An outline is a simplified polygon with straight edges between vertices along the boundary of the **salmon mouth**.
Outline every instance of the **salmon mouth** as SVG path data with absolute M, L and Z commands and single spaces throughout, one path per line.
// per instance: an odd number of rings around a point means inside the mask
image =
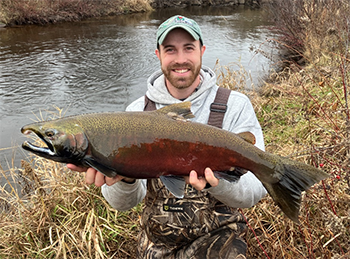
M 22 128 L 21 131 L 24 135 L 28 135 L 32 133 L 33 133 L 42 140 L 43 144 L 44 142 L 46 146 L 38 146 L 28 141 L 24 141 L 22 144 L 22 148 L 26 150 L 34 153 L 40 155 L 48 157 L 55 156 L 56 156 L 55 148 L 54 147 L 50 140 L 46 139 L 41 133 L 33 129 L 30 129 Z

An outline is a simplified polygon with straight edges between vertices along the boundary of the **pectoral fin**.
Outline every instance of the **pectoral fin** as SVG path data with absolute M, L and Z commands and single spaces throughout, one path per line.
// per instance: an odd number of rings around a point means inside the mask
M 85 157 L 84 159 L 84 163 L 88 166 L 89 166 L 95 169 L 100 172 L 106 176 L 111 178 L 115 177 L 118 173 L 113 169 L 103 165 L 91 157 Z

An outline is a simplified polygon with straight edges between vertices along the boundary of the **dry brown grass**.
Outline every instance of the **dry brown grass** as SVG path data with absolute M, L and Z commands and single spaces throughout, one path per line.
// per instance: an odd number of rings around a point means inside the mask
M 337 88 L 324 83 L 316 84 L 309 79 L 310 71 L 306 70 L 283 75 L 279 84 L 268 84 L 264 87 L 265 93 L 253 100 L 261 123 L 263 128 L 268 151 L 293 158 L 322 168 L 331 175 L 328 179 L 315 186 L 305 193 L 300 215 L 300 225 L 296 224 L 285 218 L 273 203 L 270 197 L 264 199 L 251 210 L 245 211 L 252 225 L 252 231 L 250 235 L 250 255 L 254 258 L 265 258 L 262 247 L 270 258 L 338 258 L 349 251 L 350 229 L 350 169 L 349 156 L 350 152 L 348 111 L 341 96 L 342 92 L 341 86 Z M 257 245 L 257 240 L 262 243 L 261 247 Z M 253 236 L 253 230 L 257 236 Z
M 35 157 L 32 162 L 22 161 L 22 168 L 4 172 L 9 179 L 8 185 L 12 187 L 10 191 L 1 190 L 0 237 L 0 258 L 109 258 L 113 256 L 117 258 L 133 258 L 137 232 L 139 207 L 125 213 L 121 213 L 112 209 L 102 197 L 99 188 L 89 187 L 84 184 L 84 176 L 75 172 L 71 172 L 63 165 Z M 11 182 L 19 183 L 23 192 L 19 193 Z

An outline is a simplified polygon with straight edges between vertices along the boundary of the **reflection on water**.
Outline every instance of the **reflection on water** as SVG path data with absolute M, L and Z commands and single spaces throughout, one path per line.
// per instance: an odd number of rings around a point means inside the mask
M 223 66 L 232 62 L 240 62 L 247 71 L 251 71 L 254 81 L 265 74 L 268 64 L 268 60 L 251 52 L 250 48 L 259 47 L 270 35 L 266 27 L 268 23 L 265 14 L 260 10 L 252 10 L 242 7 L 236 8 L 198 8 L 168 9 L 153 12 L 95 19 L 76 23 L 68 23 L 46 26 L 28 26 L 0 30 L 0 112 L 1 126 L 0 163 L 12 159 L 14 149 L 5 149 L 20 144 L 24 138 L 19 131 L 22 125 L 29 123 L 43 110 L 54 110 L 54 106 L 67 109 L 66 115 L 91 112 L 124 110 L 129 103 L 146 92 L 146 78 L 159 67 L 158 60 L 154 54 L 156 29 L 160 23 L 172 15 L 181 14 L 194 18 L 200 25 L 203 33 L 204 44 L 208 46 L 202 62 L 213 69 L 218 58 Z M 16 157 L 21 157 L 24 153 L 18 148 Z

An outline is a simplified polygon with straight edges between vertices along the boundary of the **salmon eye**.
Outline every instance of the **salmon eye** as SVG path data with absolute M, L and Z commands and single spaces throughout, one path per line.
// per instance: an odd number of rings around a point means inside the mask
M 45 131 L 45 135 L 48 137 L 53 137 L 57 132 L 57 131 L 53 129 L 49 129 Z

